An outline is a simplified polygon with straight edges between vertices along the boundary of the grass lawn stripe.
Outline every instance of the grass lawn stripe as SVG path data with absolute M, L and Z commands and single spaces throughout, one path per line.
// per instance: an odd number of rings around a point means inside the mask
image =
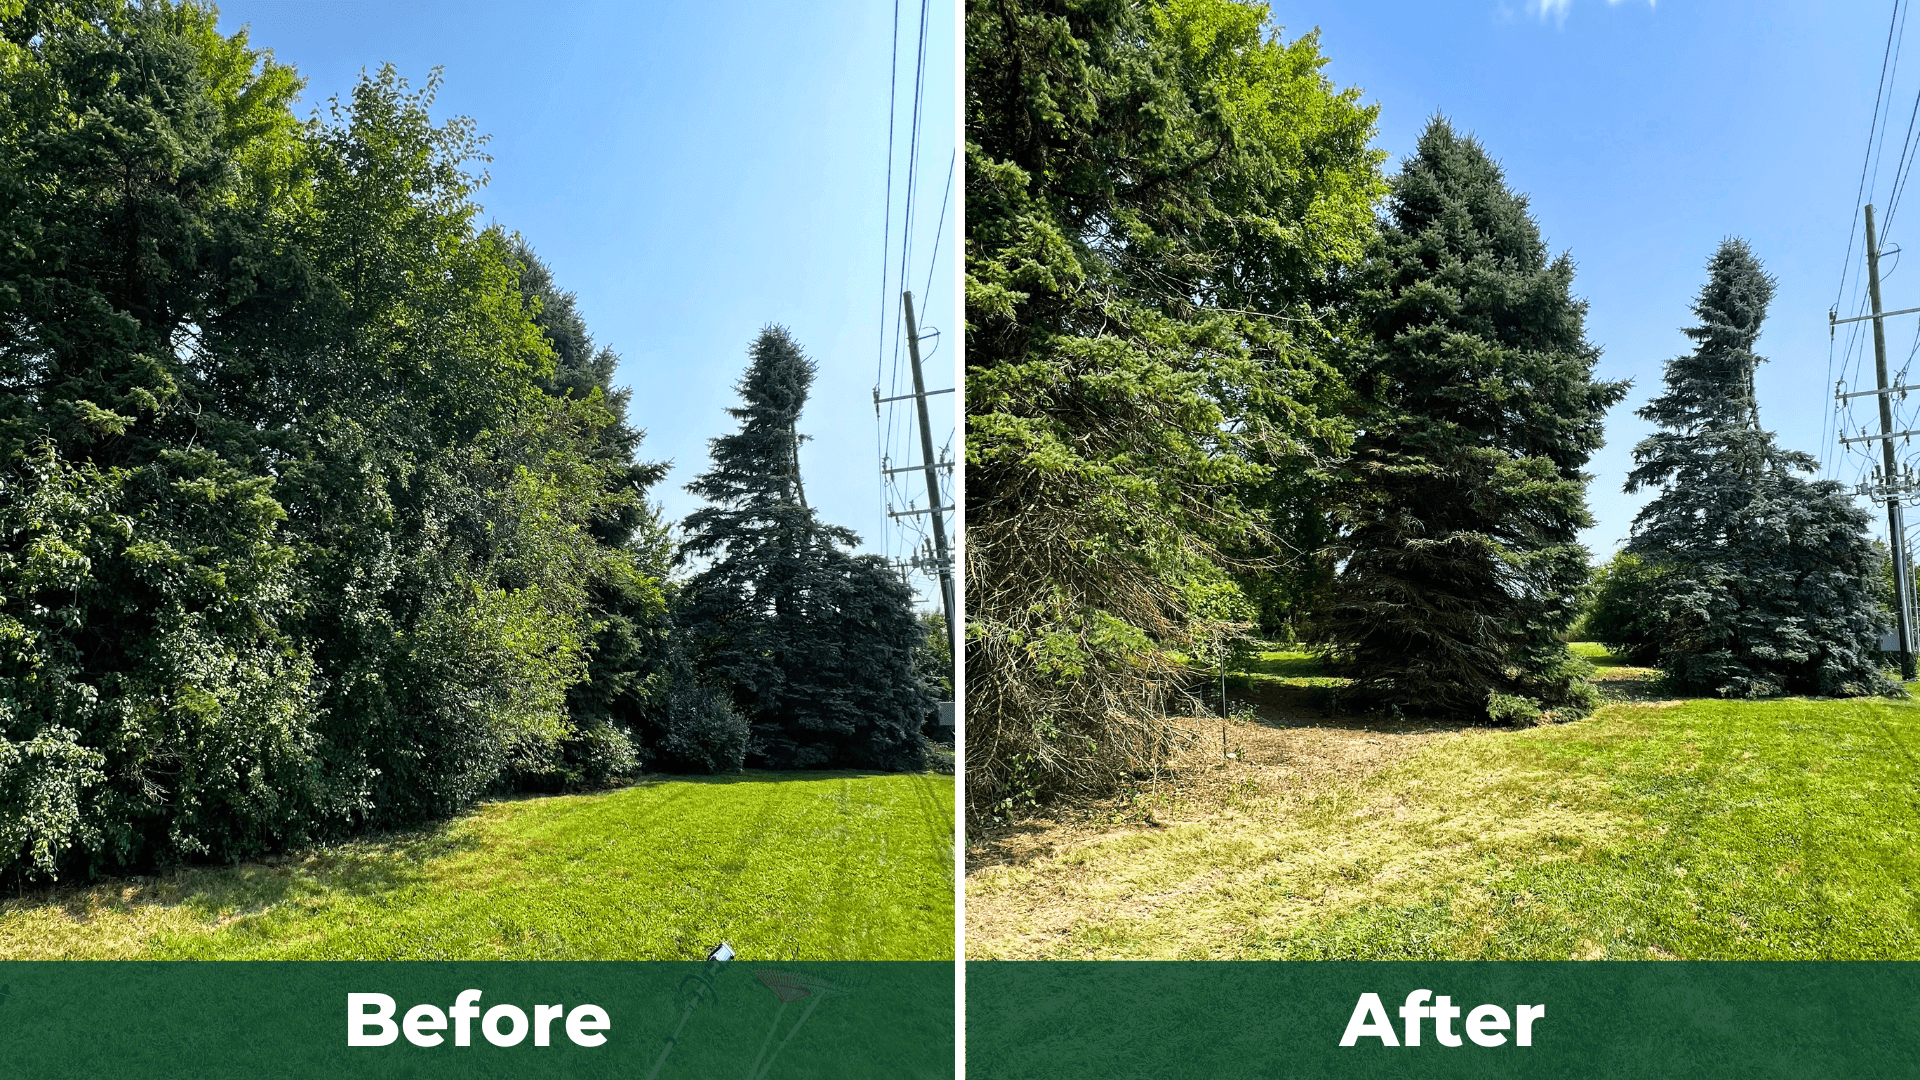
M 724 937 L 747 959 L 939 959 L 953 956 L 951 835 L 938 844 L 926 828 L 927 802 L 944 800 L 951 821 L 952 777 L 899 774 L 746 773 L 737 776 L 653 781 L 608 793 L 499 801 L 437 829 L 326 847 L 267 864 L 181 870 L 166 875 L 19 898 L 0 906 L 0 958 L 465 959 L 695 959 Z

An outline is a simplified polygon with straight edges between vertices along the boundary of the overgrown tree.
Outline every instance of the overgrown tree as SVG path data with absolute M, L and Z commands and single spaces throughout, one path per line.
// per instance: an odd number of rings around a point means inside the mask
M 1317 642 L 1353 681 L 1343 694 L 1358 705 L 1476 718 L 1532 718 L 1543 708 L 1574 716 L 1590 706 L 1593 692 L 1559 637 L 1577 615 L 1588 555 L 1575 536 L 1590 523 L 1581 468 L 1601 444 L 1603 415 L 1627 387 L 1592 377 L 1599 351 L 1584 338 L 1585 303 L 1571 296 L 1573 264 L 1565 255 L 1550 259 L 1523 196 L 1508 190 L 1499 167 L 1478 143 L 1435 116 L 1397 176 L 1359 297 L 1366 335 L 1351 355 L 1349 377 L 1364 404 L 1351 458 L 1342 467 L 1336 534 L 1327 551 L 1337 571 Z
M 518 268 L 522 301 L 554 353 L 553 371 L 540 385 L 550 395 L 604 408 L 610 420 L 598 429 L 588 455 L 602 467 L 609 490 L 642 496 L 607 500 L 603 514 L 587 526 L 600 543 L 631 556 L 633 571 L 608 574 L 592 583 L 589 591 L 594 625 L 585 677 L 568 688 L 567 713 L 571 729 L 556 754 L 513 778 L 518 786 L 552 789 L 599 785 L 648 763 L 671 765 L 670 756 L 653 745 L 661 740 L 648 721 L 668 707 L 662 695 L 670 662 L 669 618 L 665 586 L 672 548 L 657 508 L 646 504 L 643 494 L 666 474 L 666 464 L 636 460 L 644 433 L 627 423 L 631 390 L 611 384 L 620 358 L 610 347 L 595 345 L 573 295 L 556 286 L 551 269 L 521 237 L 507 239 Z
M 1341 326 L 1337 269 L 1358 259 L 1371 232 L 1380 156 L 1369 147 L 1376 111 L 1325 78 L 1317 33 L 1283 41 L 1262 4 L 1216 0 L 1119 1 L 972 0 L 966 19 L 967 196 L 967 759 L 969 812 L 992 815 L 1059 792 L 1097 790 L 1158 765 L 1172 742 L 1166 714 L 1254 614 L 1228 571 L 1236 561 L 1282 571 L 1302 560 L 1283 544 L 1288 507 L 1311 495 L 1312 465 L 1343 448 L 1342 381 L 1320 356 Z
M 616 415 L 600 400 L 557 391 L 553 351 L 520 287 L 520 267 L 503 236 L 475 228 L 472 123 L 430 119 L 432 86 L 415 93 L 389 70 L 366 78 L 321 121 L 302 125 L 291 112 L 300 81 L 197 3 L 37 0 L 0 6 L 0 850 L 0 866 L 20 878 L 137 868 L 192 857 L 239 858 L 360 828 L 406 824 L 461 809 L 509 773 L 550 767 L 574 732 L 566 695 L 588 671 L 596 589 L 609 582 L 658 591 L 640 560 L 596 531 L 640 510 Z
M 907 585 L 878 557 L 848 554 L 858 538 L 847 528 L 822 523 L 806 503 L 800 472 L 798 423 L 815 367 L 784 328 L 770 326 L 753 342 L 750 366 L 737 388 L 743 405 L 728 412 L 741 423 L 736 433 L 711 440 L 712 467 L 687 487 L 710 503 L 686 518 L 682 557 L 711 560 L 686 584 L 679 626 L 694 669 L 726 690 L 733 709 L 751 724 L 744 760 L 767 768 L 918 767 L 922 762 L 921 729 L 935 705 L 914 668 L 922 632 Z
M 1664 392 L 1637 413 L 1662 428 L 1636 446 L 1626 491 L 1657 488 L 1656 497 L 1638 514 L 1627 550 L 1660 570 L 1658 579 L 1639 603 L 1657 613 L 1656 661 L 1681 690 L 1731 697 L 1785 694 L 1861 695 L 1894 689 L 1879 669 L 1878 639 L 1888 620 L 1878 599 L 1882 558 L 1866 534 L 1868 519 L 1837 482 L 1807 479 L 1818 468 L 1810 454 L 1782 449 L 1759 421 L 1754 375 L 1761 358 L 1753 352 L 1775 285 L 1743 239 L 1728 238 L 1708 261 L 1709 276 L 1693 307 L 1701 323 L 1685 331 L 1695 349 L 1666 363 Z

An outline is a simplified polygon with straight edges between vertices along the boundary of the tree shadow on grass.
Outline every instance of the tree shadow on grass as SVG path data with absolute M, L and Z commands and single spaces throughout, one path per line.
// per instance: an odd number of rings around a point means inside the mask
M 1236 687 L 1229 683 L 1228 706 L 1235 719 L 1249 721 L 1265 728 L 1280 730 L 1312 728 L 1338 731 L 1395 734 L 1433 733 L 1489 728 L 1487 722 L 1375 711 L 1361 713 L 1333 710 L 1334 697 L 1331 688 L 1258 680 Z
M 458 820 L 421 828 L 371 836 L 335 844 L 312 847 L 261 860 L 221 865 L 184 865 L 167 868 L 151 875 L 104 879 L 80 886 L 58 887 L 24 894 L 0 904 L 0 915 L 40 908 L 57 908 L 70 920 L 85 923 L 109 915 L 133 916 L 143 908 L 184 908 L 203 921 L 220 922 L 264 911 L 292 899 L 338 892 L 365 897 L 425 882 L 430 861 L 478 848 L 483 841 L 473 830 L 461 828 Z
M 735 784 L 770 784 L 794 781 L 815 781 L 841 779 L 872 779 L 918 775 L 927 777 L 952 775 L 931 771 L 902 771 L 838 769 L 775 771 L 747 769 L 732 773 L 714 774 L 647 774 L 634 782 L 631 787 L 652 787 L 670 783 L 690 783 L 728 785 Z

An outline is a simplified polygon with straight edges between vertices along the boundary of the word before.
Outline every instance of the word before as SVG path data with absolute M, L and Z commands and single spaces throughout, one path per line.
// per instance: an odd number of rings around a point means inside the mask
M 471 1046 L 471 1022 L 478 1017 L 482 1036 L 495 1047 L 512 1047 L 524 1041 L 531 1027 L 536 1048 L 551 1045 L 551 1024 L 565 1014 L 564 1029 L 569 1040 L 580 1047 L 596 1047 L 606 1043 L 606 1036 L 598 1033 L 611 1027 L 607 1012 L 595 1004 L 581 1004 L 568 1013 L 563 1005 L 534 1005 L 531 1023 L 526 1012 L 511 1004 L 496 1004 L 482 1013 L 476 1002 L 483 996 L 479 989 L 466 989 L 458 995 L 453 1006 L 444 1012 L 432 1003 L 412 1006 L 398 1024 L 393 1018 L 397 1007 L 394 997 L 380 993 L 351 993 L 347 995 L 348 1045 L 376 1047 L 394 1043 L 404 1029 L 405 1038 L 415 1046 L 430 1047 L 441 1045 L 450 1018 L 453 1022 L 455 1047 Z
M 1380 998 L 1375 993 L 1362 993 L 1339 1044 L 1342 1048 L 1355 1046 L 1360 1038 L 1379 1038 L 1383 1046 L 1421 1046 L 1421 1021 L 1432 1018 L 1435 1039 L 1443 1046 L 1456 1047 L 1463 1045 L 1461 1037 L 1453 1031 L 1452 1021 L 1463 1014 L 1445 994 L 1434 998 L 1430 990 L 1418 989 L 1408 994 L 1398 1014 L 1404 1020 L 1404 1043 L 1397 1037 Z M 1517 1025 L 1504 1008 L 1484 1003 L 1466 1015 L 1465 1036 L 1478 1046 L 1491 1047 L 1506 1044 L 1508 1036 L 1502 1033 L 1512 1028 L 1515 1046 L 1531 1047 L 1533 1022 L 1545 1016 L 1545 1005 L 1517 1005 Z

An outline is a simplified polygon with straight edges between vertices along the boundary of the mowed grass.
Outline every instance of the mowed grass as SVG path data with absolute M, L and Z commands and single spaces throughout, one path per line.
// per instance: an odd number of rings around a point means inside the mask
M 491 802 L 464 818 L 432 830 L 323 848 L 271 863 L 181 870 L 165 875 L 20 898 L 0 905 L 0 959 L 696 959 L 725 939 L 746 959 L 939 959 L 953 956 L 953 777 L 933 774 L 746 773 L 724 777 L 660 780 L 606 793 Z
M 1253 724 L 1234 730 L 1256 747 L 1244 760 L 1207 765 L 1211 781 L 1136 797 L 1154 807 L 1144 820 L 1063 836 L 1032 858 L 984 866 L 969 879 L 969 956 L 1145 958 L 1586 959 L 1611 958 L 1758 959 L 1920 958 L 1920 702 L 1879 699 L 1660 700 L 1654 673 L 1625 667 L 1588 644 L 1609 702 L 1587 720 L 1526 730 L 1277 717 L 1263 704 L 1266 744 Z M 1254 681 L 1314 678 L 1308 657 L 1269 654 Z M 1021 932 L 1005 916 L 1021 910 L 1045 931 Z M 1339 767 L 1303 765 L 1313 753 Z

